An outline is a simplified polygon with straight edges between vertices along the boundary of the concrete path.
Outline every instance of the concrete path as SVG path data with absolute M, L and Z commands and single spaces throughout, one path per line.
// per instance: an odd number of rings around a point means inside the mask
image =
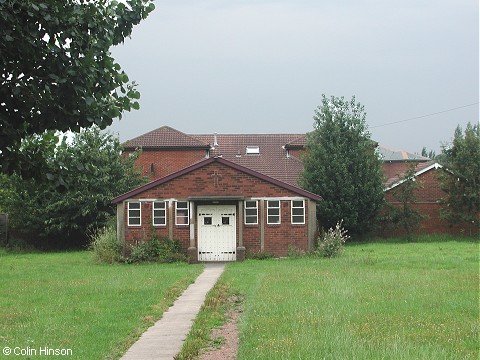
M 195 283 L 191 284 L 167 311 L 162 315 L 164 316 L 145 332 L 132 346 L 121 359 L 128 360 L 167 359 L 171 360 L 178 354 L 186 337 L 190 330 L 194 320 L 202 305 L 208 292 L 214 285 L 224 270 L 224 263 L 207 263 L 204 271 L 200 274 Z

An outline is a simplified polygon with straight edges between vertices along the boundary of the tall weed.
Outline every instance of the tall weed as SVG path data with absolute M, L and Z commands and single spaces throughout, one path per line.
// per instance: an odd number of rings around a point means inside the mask
M 319 236 L 318 240 L 317 251 L 318 254 L 324 257 L 336 257 L 342 254 L 345 242 L 351 237 L 347 235 L 347 231 L 342 226 L 342 221 L 336 224 L 335 228 L 331 228 Z
M 121 247 L 117 240 L 117 236 L 115 228 L 111 227 L 104 227 L 94 231 L 92 235 L 90 235 L 91 241 L 90 245 L 90 249 L 93 251 L 94 257 L 98 262 L 109 263 L 114 263 L 120 261 Z

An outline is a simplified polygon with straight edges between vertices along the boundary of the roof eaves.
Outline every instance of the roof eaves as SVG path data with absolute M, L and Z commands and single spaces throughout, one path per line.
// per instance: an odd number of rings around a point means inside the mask
M 291 141 L 291 142 L 284 145 L 286 149 L 301 149 L 305 148 L 306 143 L 306 139 L 307 133 L 306 135 L 302 135 Z
M 433 169 L 437 169 L 442 168 L 444 167 L 440 164 L 436 162 L 434 162 L 434 163 L 416 172 L 416 173 L 412 176 L 415 177 L 419 176 Z M 386 192 L 400 185 L 406 181 L 406 179 L 402 179 L 394 182 L 383 190 Z
M 430 159 L 426 158 L 425 159 L 419 158 L 415 159 L 411 158 L 409 159 L 383 159 L 382 161 L 385 163 L 400 163 L 415 162 L 422 163 L 431 161 Z
M 285 149 L 289 150 L 296 149 L 304 149 L 305 147 L 305 145 L 295 144 L 291 144 L 289 143 L 284 145 Z
M 186 149 L 193 150 L 207 150 L 211 149 L 211 146 L 207 144 L 207 145 L 200 144 L 198 145 L 176 145 L 168 146 L 170 145 L 140 146 L 124 146 L 124 150 L 135 150 L 139 149 L 147 151 L 154 150 L 169 150 L 167 149 L 174 150 Z

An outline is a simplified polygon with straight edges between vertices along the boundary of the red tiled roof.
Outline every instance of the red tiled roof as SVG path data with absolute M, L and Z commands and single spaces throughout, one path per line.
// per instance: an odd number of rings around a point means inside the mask
M 123 146 L 127 149 L 142 147 L 143 148 L 202 148 L 209 149 L 210 145 L 170 127 L 166 126 L 163 126 L 126 142 Z
M 301 160 L 290 154 L 288 150 L 304 148 L 306 144 L 307 134 L 199 134 L 189 135 L 167 126 L 163 126 L 126 142 L 124 146 L 128 149 L 140 147 L 145 148 L 192 148 L 210 150 L 210 157 L 221 157 L 227 160 L 291 185 L 299 187 L 299 177 L 304 168 Z M 420 171 L 433 163 L 428 158 L 402 151 L 397 151 L 379 146 L 385 162 L 398 161 L 422 161 L 417 166 L 416 171 Z M 246 146 L 259 146 L 259 154 L 246 154 Z M 387 188 L 399 180 L 398 175 L 388 179 L 384 184 Z
M 285 145 L 305 136 L 305 134 L 218 134 L 214 135 L 190 135 L 201 142 L 213 144 L 215 135 L 217 144 L 211 152 L 211 156 L 218 156 L 240 165 L 251 169 L 291 185 L 298 186 L 298 178 L 303 169 L 303 166 L 301 161 L 288 153 Z M 259 154 L 246 154 L 246 150 L 247 146 L 259 146 Z

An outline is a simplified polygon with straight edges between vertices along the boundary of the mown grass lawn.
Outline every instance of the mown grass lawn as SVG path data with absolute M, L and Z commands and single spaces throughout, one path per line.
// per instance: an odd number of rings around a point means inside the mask
M 100 265 L 93 262 L 92 255 L 88 252 L 14 254 L 0 250 L 0 352 L 5 346 L 36 349 L 43 347 L 72 349 L 73 359 L 94 359 L 117 358 L 124 353 L 137 337 L 156 320 L 160 318 L 162 313 L 171 305 L 176 297 L 192 282 L 203 269 L 202 265 L 172 264 L 112 265 Z
M 217 286 L 227 288 L 230 293 L 244 295 L 244 311 L 239 322 L 240 336 L 239 359 L 479 359 L 479 243 L 467 240 L 452 241 L 448 240 L 407 243 L 372 243 L 350 244 L 342 257 L 333 259 L 307 258 L 255 261 L 229 264 Z

